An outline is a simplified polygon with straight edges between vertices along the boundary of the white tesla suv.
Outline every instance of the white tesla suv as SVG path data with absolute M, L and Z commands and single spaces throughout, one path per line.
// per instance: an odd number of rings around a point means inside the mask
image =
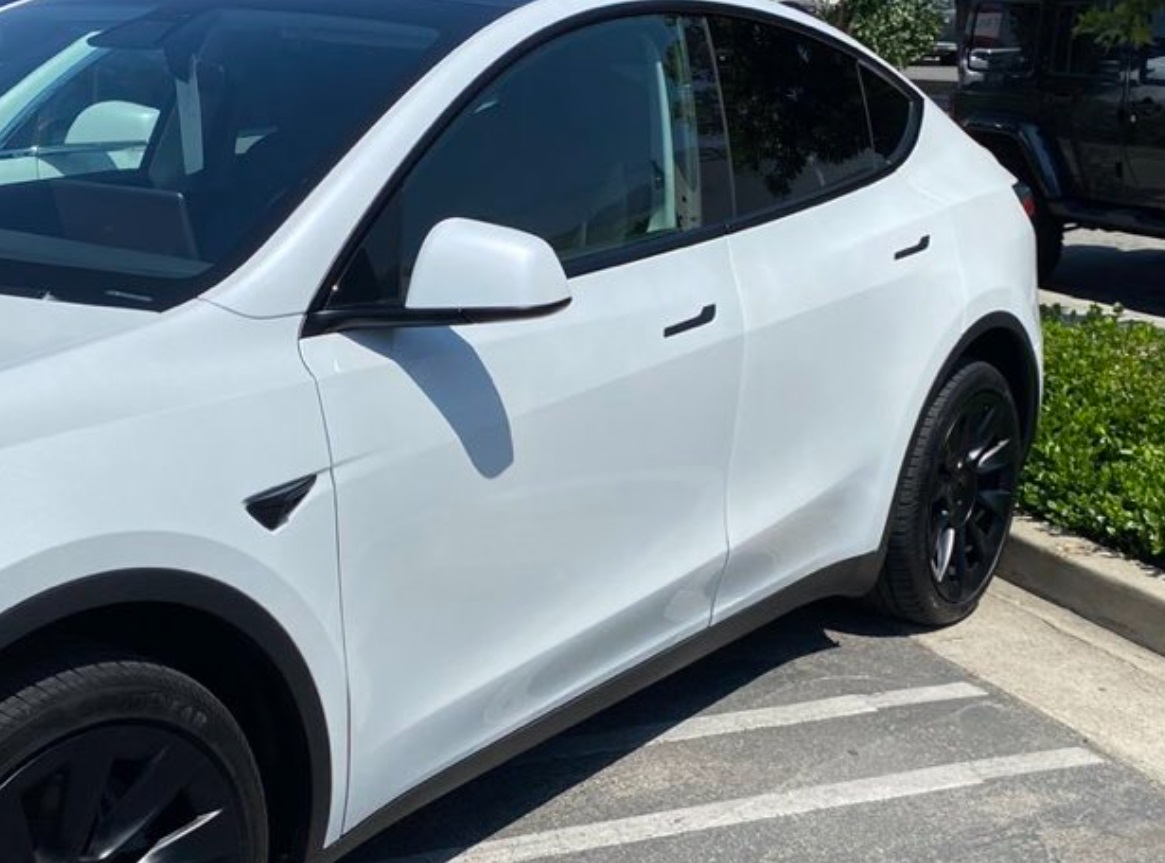
M 622 695 L 793 607 L 827 595 L 870 596 L 888 612 L 928 625 L 968 615 L 989 582 L 1007 532 L 1018 474 L 1036 421 L 1041 381 L 1033 235 L 1021 186 L 893 70 L 824 24 L 768 0 L 396 0 L 24 0 L 0 11 L 0 856 L 5 863 L 333 861 L 397 817 Z

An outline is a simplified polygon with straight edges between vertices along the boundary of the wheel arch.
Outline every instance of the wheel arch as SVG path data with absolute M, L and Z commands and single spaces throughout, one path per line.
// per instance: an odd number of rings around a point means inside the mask
M 1009 312 L 995 312 L 987 315 L 968 328 L 948 357 L 934 383 L 927 399 L 928 404 L 958 366 L 970 359 L 987 361 L 1001 372 L 1009 384 L 1019 413 L 1025 454 L 1032 442 L 1038 426 L 1041 392 L 1039 367 L 1034 346 L 1023 324 Z
M 324 847 L 331 792 L 331 757 L 324 709 L 307 664 L 290 635 L 268 611 L 244 593 L 213 579 L 183 571 L 143 569 L 94 574 L 53 588 L 25 600 L 0 614 L 0 657 L 40 650 L 66 639 L 92 641 L 127 650 L 170 665 L 198 680 L 223 701 L 240 722 L 263 772 L 273 830 L 273 859 L 303 859 Z M 290 711 L 290 721 L 274 721 L 285 711 Z M 287 781 L 289 770 L 295 773 L 297 781 Z
M 1054 150 L 1045 142 L 1037 126 L 1004 118 L 984 117 L 974 117 L 964 123 L 963 128 L 973 139 L 991 152 L 1001 164 L 1023 181 L 1034 185 L 1037 191 L 1046 199 L 1057 199 L 1064 196 L 1065 190 L 1062 179 L 1063 173 Z

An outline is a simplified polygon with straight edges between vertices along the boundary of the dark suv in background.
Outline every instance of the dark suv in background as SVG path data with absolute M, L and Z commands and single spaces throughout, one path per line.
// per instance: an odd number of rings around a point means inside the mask
M 1041 278 L 1050 274 L 1059 260 L 1065 226 L 1081 226 L 1165 237 L 1165 13 L 1157 12 L 1152 21 L 1153 42 L 1149 46 L 1105 48 L 1075 31 L 1079 17 L 1091 4 L 1077 0 L 964 0 L 959 7 L 959 85 L 951 100 L 951 114 L 969 134 L 993 152 L 1000 162 L 1035 191 Z

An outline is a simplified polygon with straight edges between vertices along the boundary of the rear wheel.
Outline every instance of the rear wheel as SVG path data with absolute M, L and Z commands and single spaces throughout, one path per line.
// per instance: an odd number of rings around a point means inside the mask
M 892 510 L 887 558 L 875 594 L 883 608 L 901 618 L 927 625 L 950 624 L 972 613 L 991 579 L 1010 526 L 1022 454 L 1018 415 L 1007 382 L 993 366 L 980 361 L 964 365 L 949 379 L 927 409 L 911 448 Z
M 197 682 L 171 669 L 147 662 L 88 651 L 32 667 L 0 689 L 0 833 L 5 863 L 258 863 L 267 863 L 267 835 L 265 805 L 257 767 L 242 732 L 221 703 Z

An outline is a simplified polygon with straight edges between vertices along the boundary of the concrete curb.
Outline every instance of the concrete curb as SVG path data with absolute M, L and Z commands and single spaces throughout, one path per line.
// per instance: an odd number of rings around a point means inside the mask
M 1148 566 L 1131 561 L 1085 540 L 1055 532 L 1047 526 L 1030 520 L 1017 518 L 999 564 L 998 573 L 1004 579 L 1082 616 L 1160 654 L 1165 655 L 1165 573 Z

